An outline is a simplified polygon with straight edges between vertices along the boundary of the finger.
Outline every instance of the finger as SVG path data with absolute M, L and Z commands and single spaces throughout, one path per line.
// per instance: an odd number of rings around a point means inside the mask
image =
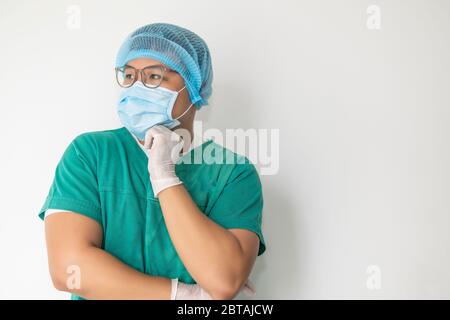
M 151 127 L 147 132 L 146 131 L 144 142 L 144 148 L 149 149 L 153 146 L 154 140 L 158 135 L 162 135 L 163 134 L 159 125 Z
M 183 140 L 182 136 L 180 135 L 176 132 L 166 128 L 169 131 L 165 131 L 165 133 L 169 136 L 171 141 L 178 142 Z
M 247 296 L 251 296 L 255 295 L 256 292 L 254 284 L 248 279 L 244 286 L 243 291 Z
M 177 163 L 181 156 L 181 152 L 183 148 L 184 141 L 182 138 L 177 144 L 172 147 L 171 154 L 171 159 L 173 163 Z
M 161 133 L 164 133 L 169 134 L 173 131 L 172 130 L 163 125 L 157 125 L 153 127 Z
M 146 149 L 150 149 L 153 143 L 153 133 L 150 129 L 146 132 L 144 140 L 144 148 Z

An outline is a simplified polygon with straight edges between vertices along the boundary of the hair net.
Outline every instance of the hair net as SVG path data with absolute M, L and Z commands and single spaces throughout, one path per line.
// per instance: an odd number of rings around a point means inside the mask
M 194 33 L 184 28 L 175 25 L 164 23 L 153 23 L 139 28 L 133 32 L 125 39 L 118 52 L 116 59 L 116 67 L 123 67 L 128 61 L 138 58 L 145 57 L 157 60 L 177 72 L 183 77 L 185 84 L 190 96 L 191 101 L 198 109 L 202 106 L 208 104 L 208 99 L 213 91 L 211 87 L 213 76 L 210 53 L 208 48 L 204 40 Z

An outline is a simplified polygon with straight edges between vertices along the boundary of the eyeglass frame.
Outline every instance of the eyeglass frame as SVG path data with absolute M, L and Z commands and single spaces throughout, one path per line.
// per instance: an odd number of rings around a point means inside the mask
M 147 66 L 141 69 L 138 69 L 133 67 L 129 65 L 125 65 L 121 67 L 115 67 L 116 80 L 120 87 L 124 88 L 128 88 L 132 86 L 139 78 L 140 77 L 136 77 L 138 71 L 140 73 L 141 79 L 142 84 L 147 87 L 150 88 L 156 88 L 160 86 L 164 79 L 165 73 L 168 72 L 176 72 L 176 71 L 167 67 L 163 65 L 159 65 Z M 161 70 L 161 78 L 159 84 L 156 86 L 148 86 L 145 82 L 147 81 L 142 81 L 147 79 L 143 72 L 146 69 L 154 69 L 157 68 Z M 118 75 L 118 71 L 122 72 L 121 68 L 128 68 L 126 67 L 134 69 L 134 76 L 135 76 L 133 81 L 130 85 L 126 86 L 124 86 L 119 82 Z

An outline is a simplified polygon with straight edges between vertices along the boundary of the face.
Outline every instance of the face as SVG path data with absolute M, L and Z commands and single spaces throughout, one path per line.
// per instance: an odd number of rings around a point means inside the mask
M 185 85 L 183 77 L 175 71 L 169 69 L 169 70 L 164 73 L 164 76 L 160 86 L 175 91 L 180 91 Z M 186 87 L 183 90 L 179 92 L 172 111 L 172 116 L 174 119 L 183 114 L 190 105 L 191 104 L 189 94 Z M 193 105 L 186 114 L 177 121 L 180 121 L 180 125 L 171 129 L 174 130 L 180 128 L 188 130 L 193 138 L 193 121 L 195 117 L 196 108 Z M 142 69 L 149 66 L 160 65 L 164 65 L 160 61 L 147 58 L 137 58 L 128 62 L 127 65 L 128 65 L 137 69 Z M 138 73 L 138 81 L 142 81 L 140 73 Z

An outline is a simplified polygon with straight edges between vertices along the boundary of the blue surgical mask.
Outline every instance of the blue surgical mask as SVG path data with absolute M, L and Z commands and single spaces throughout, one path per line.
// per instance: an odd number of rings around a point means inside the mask
M 152 127 L 158 124 L 171 128 L 178 126 L 181 123 L 177 120 L 185 115 L 192 106 L 192 103 L 183 114 L 176 118 L 172 118 L 172 110 L 178 95 L 185 87 L 178 91 L 173 91 L 169 89 L 161 87 L 153 88 L 149 88 L 143 85 L 140 81 L 136 81 L 131 87 L 123 89 L 118 102 L 118 115 L 123 125 L 140 140 L 144 140 L 146 131 Z

